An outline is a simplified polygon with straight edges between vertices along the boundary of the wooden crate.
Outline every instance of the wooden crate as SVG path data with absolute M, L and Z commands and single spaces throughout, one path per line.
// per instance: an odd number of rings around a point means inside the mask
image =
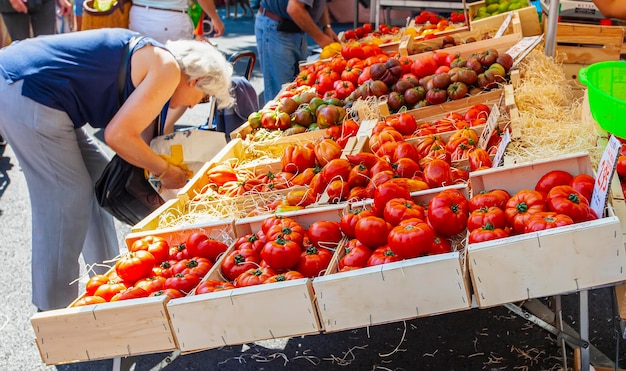
M 443 49 L 446 53 L 453 54 L 459 54 L 460 56 L 465 58 L 476 52 L 489 49 L 494 49 L 498 51 L 498 53 L 504 53 L 522 39 L 522 28 L 517 11 L 513 11 L 514 15 L 509 26 L 510 32 L 497 38 L 492 38 L 454 46 Z M 412 60 L 417 60 L 420 56 L 427 55 L 432 52 L 431 51 L 409 55 Z
M 620 26 L 605 26 L 571 23 L 560 23 L 557 24 L 556 37 L 555 56 L 562 58 L 563 68 L 565 75 L 571 79 L 575 86 L 582 87 L 578 79 L 578 72 L 580 68 L 591 64 L 603 61 L 616 61 L 620 59 L 624 42 L 624 28 Z M 547 31 L 547 20 L 544 18 L 543 27 L 544 31 Z
M 171 351 L 178 348 L 166 307 L 168 300 L 167 296 L 158 296 L 106 303 L 48 311 L 35 314 L 31 320 L 42 361 L 48 365 L 110 358 L 117 357 Z M 201 231 L 214 238 L 219 239 L 230 244 L 234 238 L 233 220 L 209 224 L 199 225 L 178 229 L 167 229 L 159 231 L 147 231 L 126 235 L 125 242 L 128 248 L 134 241 L 148 235 L 163 236 L 170 244 L 181 243 L 194 231 Z
M 345 252 L 341 248 L 333 259 L 326 274 L 313 280 L 317 306 L 324 332 L 332 332 L 393 322 L 414 318 L 468 309 L 471 307 L 470 282 L 466 267 L 464 251 L 458 251 L 431 256 L 417 258 L 344 272 L 338 272 L 338 261 Z M 430 199 L 442 189 L 411 193 L 413 199 L 420 204 L 427 204 Z M 446 188 L 458 188 L 467 194 L 467 188 L 463 184 Z
M 527 7 L 516 10 L 520 18 L 523 36 L 526 37 L 530 36 L 541 35 L 543 32 L 539 19 L 539 14 L 536 7 L 531 5 Z M 473 20 L 477 13 L 478 8 L 485 5 L 485 1 L 479 1 L 468 4 L 468 13 L 470 21 L 470 29 L 474 29 L 478 28 L 482 29 L 486 28 L 499 27 L 510 12 L 503 13 L 489 17 L 477 20 Z
M 626 280 L 626 255 L 620 222 L 609 206 L 607 217 L 596 220 L 538 232 L 519 235 L 493 241 L 468 245 L 468 260 L 476 299 L 479 307 L 488 307 L 501 304 L 581 290 Z M 473 193 L 498 188 L 507 190 L 512 195 L 522 189 L 534 189 L 537 180 L 548 171 L 558 169 L 567 171 L 574 175 L 583 173 L 593 175 L 591 163 L 588 153 L 579 153 L 557 158 L 470 173 L 470 182 Z
M 240 344 L 275 338 L 296 336 L 321 333 L 321 328 L 314 302 L 315 300 L 311 279 L 304 279 L 241 288 L 220 292 L 192 296 L 170 301 L 167 307 L 180 350 L 186 353 L 228 345 Z M 310 210 L 303 210 L 281 214 L 292 218 L 306 228 L 315 221 L 324 220 L 339 220 L 346 205 L 333 205 Z M 254 217 L 237 220 L 235 226 L 237 236 L 258 231 L 265 217 Z M 218 268 L 210 272 L 207 278 L 224 280 Z M 233 244 L 229 251 L 235 248 Z

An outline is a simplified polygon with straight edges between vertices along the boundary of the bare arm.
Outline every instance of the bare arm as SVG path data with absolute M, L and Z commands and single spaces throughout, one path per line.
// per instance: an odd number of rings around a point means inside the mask
M 598 8 L 602 14 L 604 16 L 608 18 L 613 18 L 626 19 L 626 4 L 618 0 L 593 0 L 595 4 Z
M 159 114 L 165 104 L 173 94 L 181 80 L 182 74 L 173 56 L 165 50 L 151 46 L 145 46 L 134 53 L 131 59 L 132 67 L 132 80 L 136 88 L 123 104 L 105 129 L 104 134 L 105 142 L 121 157 L 130 163 L 148 170 L 154 174 L 160 176 L 164 188 L 179 188 L 185 185 L 186 176 L 183 170 L 175 166 L 170 166 L 166 161 L 153 151 L 150 147 L 142 138 L 142 134 Z
M 198 0 L 198 3 L 206 14 L 210 17 L 215 31 L 214 37 L 219 37 L 223 35 L 225 30 L 225 27 L 223 23 L 216 10 L 214 0 Z
M 287 7 L 287 12 L 293 21 L 317 43 L 321 48 L 333 42 L 334 40 L 332 36 L 330 36 L 319 28 L 315 23 L 308 12 L 305 4 L 297 0 L 289 0 Z M 328 20 L 328 14 L 325 10 L 326 19 Z M 331 28 L 326 30 L 330 30 L 334 34 Z

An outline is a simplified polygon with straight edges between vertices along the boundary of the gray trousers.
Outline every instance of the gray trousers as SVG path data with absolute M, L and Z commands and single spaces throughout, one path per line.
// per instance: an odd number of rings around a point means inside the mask
M 43 0 L 41 6 L 36 9 L 31 10 L 27 13 L 1 13 L 4 22 L 12 41 L 21 40 L 31 37 L 31 27 L 32 29 L 32 36 L 48 35 L 56 33 L 56 0 Z
M 21 95 L 22 81 L 10 85 L 0 77 L 0 134 L 4 136 L 14 152 L 25 176 L 30 196 L 32 216 L 32 302 L 39 309 L 46 310 L 67 307 L 78 295 L 78 284 L 69 285 L 80 275 L 79 259 L 81 252 L 86 264 L 90 265 L 113 259 L 119 254 L 119 246 L 113 219 L 108 213 L 99 207 L 94 196 L 94 184 L 109 160 L 107 155 L 93 138 L 83 129 L 75 129 L 68 115 L 64 112 L 37 103 Z M 102 273 L 108 269 L 100 267 L 94 273 Z

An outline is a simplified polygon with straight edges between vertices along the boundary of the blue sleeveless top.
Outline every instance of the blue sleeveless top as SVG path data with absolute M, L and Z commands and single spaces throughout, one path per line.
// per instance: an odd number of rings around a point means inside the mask
M 55 35 L 41 36 L 16 42 L 0 50 L 0 74 L 9 84 L 23 79 L 22 95 L 49 107 L 64 111 L 68 114 L 76 129 L 88 123 L 95 128 L 105 128 L 119 108 L 119 72 L 126 45 L 138 33 L 125 29 L 99 29 Z M 148 44 L 165 48 L 161 43 L 149 38 L 143 38 L 134 49 L 136 50 Z M 127 67 L 125 98 L 134 90 L 131 80 L 130 66 Z M 168 102 L 162 111 L 167 112 Z

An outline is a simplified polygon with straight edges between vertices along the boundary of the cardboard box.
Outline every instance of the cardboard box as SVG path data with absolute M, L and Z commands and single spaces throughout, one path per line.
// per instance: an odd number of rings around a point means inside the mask
M 468 259 L 475 296 L 479 306 L 483 308 L 501 304 L 581 290 L 626 280 L 626 255 L 620 222 L 609 206 L 607 216 L 600 219 L 533 233 L 528 233 L 497 240 L 468 245 Z M 557 169 L 567 171 L 573 175 L 584 173 L 592 175 L 592 167 L 588 153 L 579 153 L 552 159 L 470 173 L 470 182 L 473 193 L 498 188 L 506 190 L 512 195 L 522 189 L 533 189 L 538 179 L 548 171 Z

